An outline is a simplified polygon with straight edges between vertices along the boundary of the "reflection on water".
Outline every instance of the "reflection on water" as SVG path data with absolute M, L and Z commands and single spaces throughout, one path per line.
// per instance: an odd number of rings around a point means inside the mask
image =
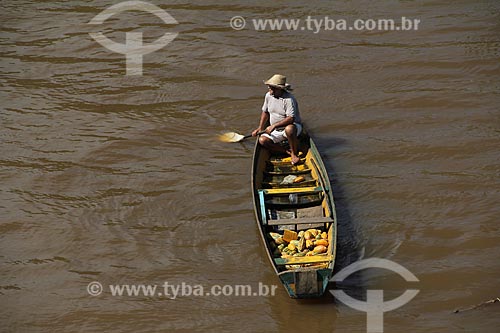
M 144 57 L 144 76 L 125 76 L 125 57 L 107 50 L 92 40 L 88 32 L 101 30 L 116 42 L 123 42 L 125 31 L 141 30 L 149 43 L 166 32 L 159 19 L 146 13 L 128 12 L 117 15 L 95 30 L 86 23 L 111 3 L 103 1 L 83 2 L 2 1 L 0 65 L 1 129 L 2 151 L 0 163 L 2 217 L 0 221 L 2 326 L 8 331 L 236 331 L 288 331 L 292 330 L 365 331 L 366 315 L 337 303 L 330 295 L 321 300 L 293 301 L 280 289 L 276 297 L 163 298 L 88 296 L 85 288 L 89 282 L 161 284 L 165 281 L 207 285 L 279 283 L 268 263 L 254 222 L 249 180 L 253 139 L 237 144 L 220 143 L 216 135 L 226 131 L 249 133 L 257 124 L 265 88 L 261 81 L 275 73 L 287 74 L 300 104 L 302 115 L 321 151 L 333 182 L 339 217 L 338 270 L 362 257 L 383 257 L 400 263 L 418 276 L 420 293 L 410 304 L 384 315 L 386 331 L 406 330 L 439 332 L 476 331 L 493 332 L 499 323 L 492 307 L 461 314 L 451 314 L 455 308 L 470 306 L 495 297 L 499 272 L 498 181 L 500 54 L 498 3 L 494 1 L 359 3 L 290 2 L 280 3 L 235 1 L 225 6 L 210 0 L 198 5 L 179 1 L 159 5 L 177 20 L 178 38 L 165 48 Z M 235 15 L 251 18 L 325 16 L 349 19 L 377 17 L 414 17 L 422 20 L 420 31 L 409 32 L 279 32 L 233 31 L 228 22 Z M 398 297 L 407 287 L 396 275 L 365 273 L 347 281 L 350 294 L 363 295 L 365 289 L 385 289 L 387 297 Z

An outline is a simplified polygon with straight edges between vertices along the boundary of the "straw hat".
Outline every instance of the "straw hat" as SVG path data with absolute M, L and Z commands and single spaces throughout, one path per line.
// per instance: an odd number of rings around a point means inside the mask
M 292 90 L 292 89 L 291 85 L 286 83 L 286 76 L 278 74 L 276 74 L 266 81 L 264 81 L 264 84 L 281 89 L 287 90 Z

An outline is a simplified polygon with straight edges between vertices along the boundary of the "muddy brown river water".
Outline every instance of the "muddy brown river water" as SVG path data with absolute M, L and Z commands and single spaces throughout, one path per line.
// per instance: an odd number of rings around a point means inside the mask
M 498 303 L 454 314 L 453 309 L 465 308 L 500 296 L 500 151 L 500 4 L 497 0 L 417 1 L 150 1 L 169 13 L 179 24 L 165 26 L 159 17 L 146 12 L 130 11 L 117 14 L 98 27 L 87 24 L 92 18 L 117 1 L 1 1 L 0 6 L 0 240 L 0 331 L 10 332 L 366 332 L 366 313 L 350 308 L 329 295 L 320 300 L 300 301 L 289 299 L 266 258 L 254 219 L 250 186 L 252 140 L 236 144 L 220 143 L 215 137 L 223 131 L 249 132 L 256 127 L 266 87 L 261 82 L 276 73 L 286 74 L 300 105 L 302 118 L 315 139 L 334 185 L 339 227 L 337 271 L 362 258 L 382 257 L 403 265 L 421 281 L 409 283 L 388 270 L 365 270 L 347 279 L 341 288 L 361 300 L 369 289 L 382 289 L 387 301 L 412 288 L 421 291 L 410 303 L 384 314 L 384 332 L 500 332 L 500 307 Z M 418 31 L 302 30 L 256 31 L 251 19 L 304 19 L 308 17 L 353 20 L 408 17 L 421 20 Z M 186 296 L 173 299 L 164 296 L 112 296 L 109 284 L 136 284 L 161 285 L 165 282 L 182 285 L 278 285 L 275 296 Z M 125 75 L 125 56 L 105 49 L 88 35 L 97 31 L 122 44 L 126 32 L 141 31 L 147 44 L 169 31 L 179 33 L 176 39 L 160 50 L 144 56 L 143 76 Z M 228 23 L 235 15 L 247 19 L 243 30 L 233 30 Z M 95 280 L 105 287 L 99 296 L 90 296 L 86 287 Z

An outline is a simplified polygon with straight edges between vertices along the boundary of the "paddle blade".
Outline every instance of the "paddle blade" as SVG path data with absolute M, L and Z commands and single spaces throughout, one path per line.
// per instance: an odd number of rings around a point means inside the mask
M 241 141 L 244 137 L 243 135 L 233 132 L 228 132 L 221 135 L 219 135 L 219 140 L 223 142 L 237 142 Z

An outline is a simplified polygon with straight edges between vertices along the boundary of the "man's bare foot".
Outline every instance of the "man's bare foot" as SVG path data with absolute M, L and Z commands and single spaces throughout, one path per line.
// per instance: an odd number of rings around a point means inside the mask
M 294 165 L 299 164 L 301 161 L 299 157 L 297 155 L 293 154 L 291 156 L 291 164 Z

